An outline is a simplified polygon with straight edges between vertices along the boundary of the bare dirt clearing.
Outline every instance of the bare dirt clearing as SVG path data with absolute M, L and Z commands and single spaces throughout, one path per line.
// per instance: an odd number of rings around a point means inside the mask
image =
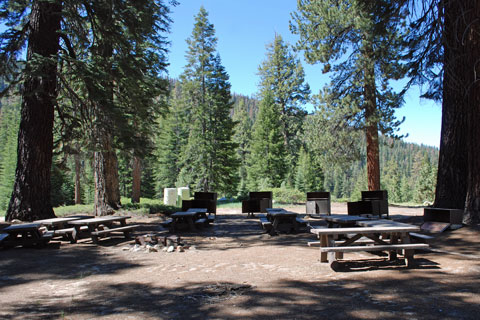
M 273 237 L 263 233 L 256 219 L 247 219 L 239 213 L 240 209 L 219 209 L 215 224 L 197 233 L 178 233 L 189 248 L 182 252 L 151 252 L 126 250 L 131 245 L 122 239 L 106 239 L 95 245 L 86 239 L 76 244 L 52 242 L 46 249 L 28 249 L 18 248 L 0 251 L 0 319 L 202 319 L 458 319 L 477 319 L 480 312 L 480 228 L 464 228 L 446 232 L 430 242 L 433 251 L 416 253 L 417 267 L 409 270 L 401 263 L 386 262 L 384 257 L 366 253 L 345 255 L 342 271 L 334 272 L 328 264 L 319 263 L 319 248 L 306 246 L 306 242 L 316 240 L 310 233 L 284 234 Z M 169 234 L 160 225 L 161 219 L 155 216 L 130 218 L 131 223 L 142 224 L 136 235 L 152 232 Z M 422 209 L 391 207 L 390 214 L 394 219 L 416 223 L 421 221 Z M 339 213 L 346 212 L 345 204 L 332 204 L 332 212 Z M 289 209 L 303 213 L 304 205 Z

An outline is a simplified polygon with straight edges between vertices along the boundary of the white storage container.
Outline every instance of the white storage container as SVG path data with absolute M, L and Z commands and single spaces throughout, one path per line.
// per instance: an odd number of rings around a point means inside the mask
M 190 191 L 188 187 L 181 187 L 179 188 L 178 189 L 178 193 L 179 199 L 183 200 L 187 200 L 190 199 Z
M 175 188 L 164 188 L 164 204 L 166 205 L 175 206 L 177 201 L 177 189 Z

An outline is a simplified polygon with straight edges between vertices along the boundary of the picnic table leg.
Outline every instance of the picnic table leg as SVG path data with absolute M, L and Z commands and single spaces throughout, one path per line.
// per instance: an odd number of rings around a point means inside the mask
M 296 219 L 296 217 L 293 217 L 292 220 L 294 232 L 297 233 L 299 232 L 299 224 Z
M 398 235 L 396 234 L 391 234 L 390 237 L 390 244 L 394 244 L 393 245 L 398 243 Z M 389 251 L 389 260 L 391 261 L 396 260 L 397 256 L 397 251 Z
M 74 229 L 71 235 L 71 239 L 70 242 L 73 243 L 77 243 L 81 236 L 81 226 L 79 225 L 74 225 Z
M 280 220 L 278 216 L 275 216 L 272 226 L 272 232 L 276 233 L 278 229 L 278 226 L 280 222 Z
M 67 233 L 66 235 L 67 239 L 71 242 L 69 243 L 75 244 L 77 241 L 77 229 L 78 228 L 74 227 L 72 233 Z
M 177 218 L 174 217 L 173 216 L 172 221 L 169 227 L 169 232 L 173 233 L 175 232 L 176 226 Z
M 327 235 L 320 235 L 320 247 L 327 247 L 328 245 L 328 240 Z M 323 262 L 328 262 L 327 252 L 321 252 L 320 261 Z
M 96 228 L 96 226 L 92 224 L 89 224 L 88 227 L 89 232 L 93 243 L 97 244 L 98 242 L 98 236 L 92 234 L 92 232 L 94 232 Z
M 414 249 L 405 249 L 404 252 L 404 256 L 405 262 L 408 268 L 415 266 L 414 265 Z M 410 238 L 409 233 L 406 233 L 402 234 L 402 242 L 406 244 L 411 243 L 411 239 Z
M 190 229 L 192 231 L 196 231 L 196 228 L 192 217 L 187 217 L 187 221 Z
M 124 237 L 125 239 L 129 239 L 131 238 L 130 235 L 130 230 L 125 230 L 124 232 L 123 230 Z M 126 223 L 126 219 L 124 219 L 120 221 L 121 227 L 123 227 L 127 225 Z
M 341 259 L 338 254 L 339 253 L 332 252 L 328 252 L 328 261 L 330 265 L 330 267 L 334 270 L 336 270 L 338 266 L 338 262 L 337 259 Z M 332 238 L 334 237 L 329 237 L 328 240 L 328 246 L 330 247 L 334 247 L 335 245 L 335 240 Z M 343 258 L 343 255 L 342 256 Z

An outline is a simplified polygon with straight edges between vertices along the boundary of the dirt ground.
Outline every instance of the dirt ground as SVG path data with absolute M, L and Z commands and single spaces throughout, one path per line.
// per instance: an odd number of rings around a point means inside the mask
M 388 262 L 385 257 L 368 253 L 347 253 L 339 271 L 333 271 L 328 264 L 320 263 L 318 247 L 308 247 L 306 242 L 317 240 L 311 233 L 268 235 L 263 233 L 257 219 L 248 219 L 236 209 L 220 209 L 214 225 L 196 233 L 177 233 L 188 248 L 183 252 L 160 252 L 131 251 L 133 243 L 120 238 L 105 239 L 95 246 L 88 238 L 76 244 L 52 241 L 45 249 L 16 248 L 0 251 L 0 319 L 480 319 L 480 228 L 463 228 L 442 233 L 429 242 L 432 250 L 415 253 L 417 267 L 409 269 L 401 262 Z M 161 217 L 153 215 L 149 217 L 133 217 L 128 222 L 141 224 L 135 235 L 153 233 L 169 235 L 161 226 Z M 420 224 L 423 209 L 390 207 L 390 214 L 396 220 Z M 332 204 L 332 213 L 346 212 L 345 204 Z M 302 212 L 305 207 L 295 207 L 290 210 Z M 321 224 L 317 219 L 312 224 Z

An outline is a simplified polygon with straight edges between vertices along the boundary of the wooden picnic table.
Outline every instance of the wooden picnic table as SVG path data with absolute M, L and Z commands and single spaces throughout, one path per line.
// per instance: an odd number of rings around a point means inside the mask
M 206 225 L 207 221 L 206 213 L 194 211 L 181 211 L 174 213 L 170 216 L 172 220 L 170 224 L 170 231 L 175 232 L 183 226 L 187 226 L 187 229 L 191 231 L 197 231 L 196 225 Z
M 266 208 L 267 215 L 268 214 L 269 214 L 277 212 L 288 212 L 283 208 Z
M 40 230 L 41 224 L 37 223 L 29 223 L 25 224 L 21 224 L 11 225 L 1 230 L 1 234 L 0 238 L 2 246 L 7 247 L 13 247 L 17 246 L 30 247 L 32 246 L 41 247 L 45 246 L 50 240 L 52 237 L 53 233 L 49 232 L 43 232 Z
M 341 227 L 349 226 L 353 226 L 357 224 L 357 222 L 367 220 L 372 220 L 371 218 L 363 216 L 350 215 L 338 214 L 333 214 L 329 215 L 319 215 L 320 218 L 326 221 L 327 221 L 328 227 L 343 226 Z
M 122 232 L 125 238 L 130 238 L 130 232 L 134 229 L 138 227 L 138 225 L 127 225 L 125 220 L 130 218 L 130 216 L 103 216 L 87 219 L 81 219 L 69 221 L 67 223 L 75 228 L 76 238 L 77 239 L 84 236 L 90 237 L 94 243 L 98 243 L 98 239 L 103 236 L 107 236 L 114 232 Z
M 297 213 L 288 211 L 282 208 L 267 208 L 266 211 L 267 211 L 266 216 L 260 216 L 260 222 L 263 228 L 268 232 L 273 235 L 279 233 L 280 231 L 293 232 L 298 232 L 301 224 L 306 224 L 306 222 L 300 219 Z
M 398 251 L 403 250 L 407 266 L 411 266 L 413 263 L 414 250 L 428 248 L 427 244 L 421 244 L 411 243 L 410 237 L 410 233 L 421 230 L 418 226 L 381 219 L 382 220 L 362 220 L 356 221 L 357 227 L 323 228 L 313 228 L 309 231 L 317 235 L 320 241 L 321 262 L 329 262 L 334 265 L 337 259 L 343 259 L 343 252 L 376 251 L 388 251 L 390 260 L 396 259 Z M 338 240 L 338 235 L 342 236 L 342 240 Z M 357 226 L 361 224 L 365 226 Z
M 206 224 L 215 221 L 216 213 L 208 214 L 208 209 L 206 208 L 190 208 L 186 211 L 189 212 L 196 212 L 197 214 L 198 215 L 194 218 L 196 219 L 200 219 L 202 218 L 206 219 Z
M 59 217 L 47 219 L 37 220 L 33 223 L 39 223 L 43 226 L 47 227 L 48 231 L 53 231 L 53 236 L 60 236 L 67 240 L 68 240 L 72 243 L 76 243 L 77 239 L 76 232 L 76 228 L 68 226 L 68 222 L 81 219 L 94 218 L 91 216 L 76 215 L 76 216 Z
M 52 230 L 58 229 L 62 229 L 67 227 L 69 221 L 84 219 L 95 218 L 92 216 L 83 216 L 77 215 L 79 216 L 73 216 L 59 217 L 47 219 L 37 220 L 33 222 L 35 223 L 39 223 L 45 226 L 52 228 Z

